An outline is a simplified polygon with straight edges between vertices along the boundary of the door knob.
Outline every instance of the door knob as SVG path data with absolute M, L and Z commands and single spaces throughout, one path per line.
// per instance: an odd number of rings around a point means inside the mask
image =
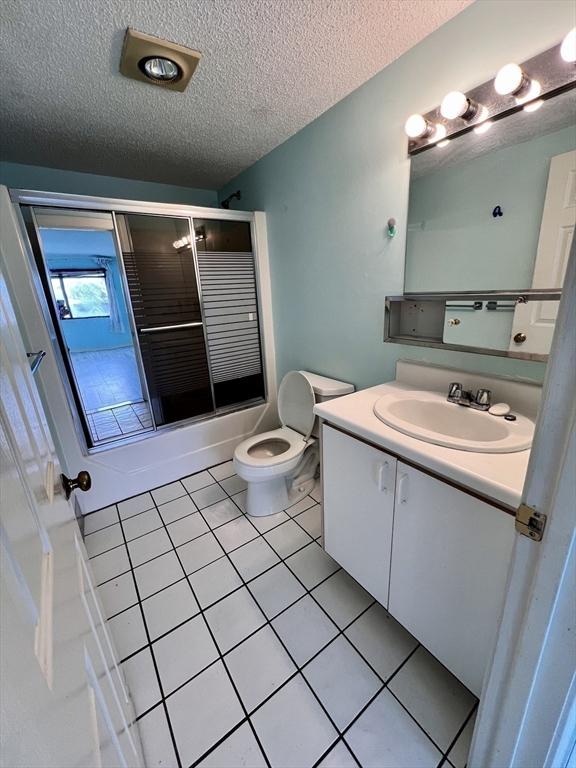
M 516 344 L 521 344 L 525 342 L 527 338 L 526 334 L 523 332 L 519 332 L 514 335 L 513 339 Z
M 66 499 L 69 499 L 73 490 L 78 489 L 84 492 L 90 490 L 92 483 L 91 477 L 88 471 L 83 470 L 79 472 L 76 478 L 69 478 L 65 475 L 61 473 L 61 480 L 64 491 L 65 491 Z

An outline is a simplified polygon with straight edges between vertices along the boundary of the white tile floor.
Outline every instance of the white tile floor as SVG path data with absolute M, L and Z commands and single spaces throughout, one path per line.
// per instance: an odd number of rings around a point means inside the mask
M 268 518 L 254 519 L 244 515 L 245 487 L 228 462 L 91 514 L 85 520 L 85 540 L 103 604 L 133 698 L 148 768 L 259 768 L 295 768 L 363 766 L 377 768 L 465 768 L 477 702 L 474 696 L 461 684 L 321 549 L 319 490 L 284 512 Z

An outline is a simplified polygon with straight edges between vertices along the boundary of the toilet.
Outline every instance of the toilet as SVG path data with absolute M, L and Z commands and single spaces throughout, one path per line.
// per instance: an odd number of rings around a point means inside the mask
M 282 426 L 278 429 L 255 435 L 245 440 L 236 447 L 233 460 L 236 473 L 247 482 L 246 513 L 252 516 L 264 516 L 274 514 L 296 503 L 313 489 L 319 462 L 318 433 L 317 420 L 313 412 L 314 405 L 353 392 L 354 385 L 304 371 L 290 371 L 283 378 L 278 391 L 278 412 Z

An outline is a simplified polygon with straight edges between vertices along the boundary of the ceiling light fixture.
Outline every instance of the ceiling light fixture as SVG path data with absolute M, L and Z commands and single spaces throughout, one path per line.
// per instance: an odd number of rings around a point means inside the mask
M 201 57 L 201 53 L 172 42 L 128 28 L 126 32 L 120 63 L 120 71 L 124 76 L 173 91 L 184 91 L 193 75 Z
M 576 61 L 576 26 L 566 35 L 561 45 L 560 52 L 561 58 L 568 63 L 572 63 Z
M 488 132 L 496 122 L 518 112 L 532 113 L 542 108 L 544 102 L 574 87 L 574 63 L 576 59 L 576 28 L 573 28 L 555 45 L 523 62 L 510 62 L 499 69 L 492 78 L 468 91 L 451 91 L 445 94 L 440 104 L 428 112 L 410 115 L 403 128 L 408 136 L 408 155 L 412 156 L 436 146 L 446 147 L 446 142 L 473 131 L 477 136 Z
M 467 97 L 464 93 L 457 91 L 452 91 L 447 94 L 442 101 L 440 109 L 441 115 L 445 118 L 450 120 L 460 118 L 468 122 L 476 117 L 480 109 L 480 105 Z
M 420 114 L 412 114 L 406 121 L 404 128 L 406 135 L 410 138 L 422 138 L 431 135 L 435 127 L 430 123 Z

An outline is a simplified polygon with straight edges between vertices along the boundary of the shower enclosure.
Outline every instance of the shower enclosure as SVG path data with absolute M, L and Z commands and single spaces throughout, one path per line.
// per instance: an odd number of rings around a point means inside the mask
M 265 401 L 266 396 L 258 298 L 258 280 L 250 214 L 199 208 L 200 217 L 173 206 L 62 196 L 35 194 L 16 193 L 28 238 L 41 298 L 52 326 L 68 394 L 88 449 L 100 449 L 194 420 L 209 418 Z

